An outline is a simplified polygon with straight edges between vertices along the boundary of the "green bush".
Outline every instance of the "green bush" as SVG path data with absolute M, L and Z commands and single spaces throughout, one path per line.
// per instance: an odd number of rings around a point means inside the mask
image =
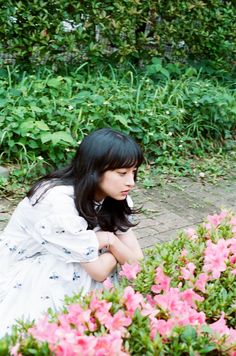
M 107 60 L 116 62 L 126 60 L 142 60 L 155 56 L 165 57 L 174 60 L 193 59 L 197 61 L 204 59 L 219 62 L 221 66 L 227 65 L 231 68 L 234 64 L 233 60 L 236 50 L 236 29 L 235 21 L 236 9 L 234 1 L 210 0 L 212 1 L 182 0 L 177 2 L 160 0 L 137 1 L 127 0 L 104 1 L 100 2 L 87 0 L 83 1 L 67 0 L 18 1 L 6 0 L 0 10 L 0 16 L 2 20 L 0 31 L 0 52 L 3 58 L 7 57 L 23 66 L 48 63 L 59 67 L 64 63 L 73 63 L 77 65 L 87 60 L 92 63 Z
M 145 258 L 141 265 L 122 265 L 120 284 L 114 288 L 109 280 L 104 281 L 104 290 L 90 292 L 82 300 L 80 294 L 66 299 L 63 310 L 57 313 L 51 313 L 39 321 L 26 324 L 21 322 L 14 327 L 11 335 L 0 340 L 0 354 L 5 355 L 11 350 L 11 354 L 32 355 L 88 355 L 92 356 L 105 355 L 157 355 L 236 355 L 236 310 L 235 306 L 236 272 L 236 217 L 230 212 L 223 211 L 219 214 L 206 217 L 206 222 L 194 229 L 189 229 L 174 240 L 154 247 L 148 250 Z
M 111 74 L 99 72 L 88 73 L 82 70 L 63 77 L 54 75 L 50 72 L 40 76 L 34 75 L 19 77 L 9 71 L 2 71 L 0 78 L 0 107 L 1 111 L 0 124 L 0 158 L 2 162 L 16 162 L 31 163 L 42 160 L 54 165 L 63 164 L 73 156 L 74 149 L 85 135 L 95 129 L 107 126 L 120 130 L 132 135 L 142 146 L 150 163 L 158 163 L 159 166 L 176 164 L 179 160 L 213 150 L 215 146 L 225 146 L 231 149 L 233 144 L 236 124 L 236 117 L 235 94 L 231 89 L 211 81 L 198 78 L 197 73 L 188 70 L 177 78 L 173 79 L 166 68 L 159 66 L 159 71 L 155 73 L 163 77 L 158 81 L 149 67 L 145 75 L 136 75 L 130 70 L 121 74 L 112 70 Z M 160 67 L 164 74 L 168 73 L 167 77 L 160 73 Z

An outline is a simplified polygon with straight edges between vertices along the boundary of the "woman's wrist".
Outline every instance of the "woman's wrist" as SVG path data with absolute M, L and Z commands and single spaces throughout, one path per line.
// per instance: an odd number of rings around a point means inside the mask
M 112 245 L 113 245 L 115 236 L 113 233 L 109 232 L 107 232 L 107 249 L 109 250 Z
M 113 245 L 114 241 L 114 234 L 110 232 L 106 231 L 99 231 L 96 233 L 99 244 L 99 247 L 100 249 L 106 247 L 109 251 L 109 248 Z

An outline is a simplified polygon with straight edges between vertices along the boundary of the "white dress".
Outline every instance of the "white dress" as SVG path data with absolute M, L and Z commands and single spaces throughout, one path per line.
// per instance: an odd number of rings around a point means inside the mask
M 65 295 L 70 296 L 80 291 L 84 294 L 93 289 L 101 287 L 103 283 L 95 282 L 80 265 L 80 262 L 89 262 L 98 259 L 98 241 L 94 230 L 87 230 L 87 221 L 79 215 L 74 203 L 72 186 L 57 186 L 48 190 L 36 205 L 32 205 L 37 197 L 41 194 L 40 190 L 30 200 L 26 197 L 20 202 L 1 236 L 0 249 L 0 337 L 9 332 L 12 325 L 16 323 L 16 319 L 31 320 L 38 320 L 49 307 L 56 311 L 62 306 Z M 110 278 L 117 279 L 116 269 Z

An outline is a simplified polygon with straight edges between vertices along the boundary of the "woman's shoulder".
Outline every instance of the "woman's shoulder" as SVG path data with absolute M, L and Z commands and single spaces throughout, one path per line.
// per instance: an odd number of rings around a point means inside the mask
M 74 195 L 74 189 L 73 185 L 57 185 L 55 186 L 54 186 L 48 189 L 48 193 L 54 194 L 58 194 L 65 195 L 73 197 Z
M 59 200 L 59 201 L 66 200 L 71 199 L 69 200 L 74 200 L 74 187 L 71 185 L 58 185 L 52 186 L 48 183 L 41 186 L 37 189 L 35 193 L 30 199 L 31 203 L 35 204 L 33 203 L 39 201 L 45 202 L 50 201 L 51 201 L 55 202 Z

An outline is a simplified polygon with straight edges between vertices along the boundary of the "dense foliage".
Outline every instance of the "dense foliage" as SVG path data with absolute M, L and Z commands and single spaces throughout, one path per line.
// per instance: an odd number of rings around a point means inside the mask
M 18 162 L 30 165 L 36 162 L 45 162 L 49 164 L 58 165 L 64 164 L 74 153 L 74 149 L 85 135 L 95 129 L 107 126 L 120 130 L 132 135 L 142 145 L 149 163 L 162 165 L 174 165 L 192 156 L 213 151 L 215 147 L 223 147 L 227 150 L 231 150 L 234 146 L 236 122 L 236 93 L 231 87 L 209 79 L 199 76 L 199 72 L 190 67 L 183 68 L 177 65 L 170 65 L 164 66 L 157 58 L 141 72 L 137 73 L 131 67 L 126 71 L 116 71 L 111 67 L 106 71 L 90 72 L 86 66 L 68 75 L 62 76 L 46 71 L 37 75 L 28 75 L 17 72 L 17 68 L 12 73 L 8 68 L 0 72 L 0 108 L 1 112 L 0 121 L 0 163 Z
M 104 290 L 90 293 L 81 300 L 79 295 L 66 299 L 65 306 L 61 312 L 48 315 L 36 323 L 22 324 L 15 327 L 11 336 L 3 338 L 0 342 L 0 355 L 7 355 L 10 349 L 12 355 L 76 355 L 80 354 L 85 356 L 148 355 L 236 355 L 236 310 L 235 306 L 236 274 L 236 216 L 229 212 L 223 211 L 218 215 L 208 216 L 206 222 L 194 229 L 189 229 L 173 241 L 156 246 L 148 251 L 142 264 L 124 265 L 121 272 L 120 285 L 114 288 L 109 280 L 104 281 Z
M 82 1 L 70 0 L 61 0 L 21 1 L 5 0 L 0 7 L 0 17 L 2 21 L 0 31 L 0 53 L 4 63 L 14 62 L 23 66 L 30 64 L 49 63 L 59 67 L 65 63 L 73 63 L 77 65 L 87 60 L 93 63 L 99 61 L 122 61 L 127 60 L 142 61 L 153 56 L 159 56 L 182 61 L 186 59 L 198 61 L 204 59 L 216 61 L 221 65 L 233 66 L 236 49 L 236 25 L 235 21 L 236 9 L 234 0 L 229 1 L 215 0 L 205 1 L 193 0 L 189 1 L 155 0 L 142 1 L 124 0 L 107 1 L 87 0 Z

